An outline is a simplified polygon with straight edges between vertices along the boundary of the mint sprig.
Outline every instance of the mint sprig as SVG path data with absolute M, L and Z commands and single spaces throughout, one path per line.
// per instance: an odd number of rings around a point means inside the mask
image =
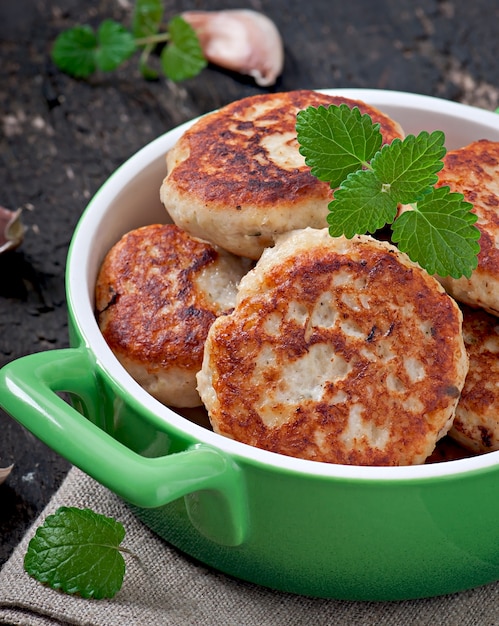
M 296 127 L 300 151 L 314 176 L 329 183 L 335 191 L 327 219 L 331 236 L 343 235 L 350 238 L 357 234 L 373 233 L 386 225 L 392 225 L 392 239 L 402 251 L 432 274 L 457 278 L 463 275 L 469 277 L 478 264 L 480 230 L 474 226 L 478 216 L 471 212 L 473 206 L 459 193 L 452 193 L 448 187 L 435 188 L 445 155 L 445 136 L 442 131 L 422 132 L 417 135 L 408 135 L 404 140 L 396 139 L 388 145 L 383 145 L 379 124 L 374 124 L 368 114 L 361 115 L 359 108 L 342 105 L 310 107 L 298 113 Z M 398 217 L 399 205 L 410 205 L 412 210 L 406 210 Z
M 181 81 L 196 76 L 207 66 L 196 32 L 180 15 L 172 18 L 165 29 L 162 29 L 163 9 L 162 0 L 136 0 L 132 17 L 132 27 L 131 31 L 118 22 L 109 19 L 102 22 L 96 31 L 88 25 L 78 25 L 59 34 L 54 43 L 51 53 L 52 59 L 59 69 L 75 77 L 86 78 L 97 71 L 109 72 L 116 69 L 135 53 L 140 51 L 139 68 L 143 77 L 148 79 L 157 78 L 160 74 L 150 63 L 151 54 L 161 46 L 159 64 L 163 73 L 173 81 Z
M 37 530 L 30 542 L 24 560 L 24 568 L 27 573 L 38 581 L 69 594 L 77 594 L 85 598 L 112 598 L 122 586 L 125 570 L 125 562 L 121 553 L 128 551 L 120 545 L 126 534 L 122 524 L 112 518 L 96 513 L 89 509 L 81 509 L 74 507 L 60 507 L 55 514 L 48 516 L 43 524 Z

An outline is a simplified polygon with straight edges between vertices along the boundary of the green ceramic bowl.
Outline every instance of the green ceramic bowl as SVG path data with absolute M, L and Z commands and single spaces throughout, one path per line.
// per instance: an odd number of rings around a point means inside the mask
M 217 435 L 208 428 L 205 418 L 194 411 L 181 415 L 156 402 L 122 368 L 102 338 L 93 314 L 93 291 L 97 270 L 106 252 L 126 231 L 144 224 L 167 220 L 159 198 L 159 187 L 165 173 L 165 154 L 188 126 L 184 125 L 153 141 L 117 170 L 91 201 L 74 234 L 68 258 L 67 287 L 71 348 L 34 354 L 10 363 L 0 371 L 0 403 L 9 413 L 53 449 L 127 501 L 141 519 L 165 539 L 202 562 L 236 577 L 280 590 L 323 597 L 360 600 L 390 600 L 446 594 L 499 580 L 499 451 L 471 458 L 413 467 L 392 468 L 344 466 L 301 460 L 263 451 Z M 499 115 L 434 98 L 403 93 L 372 90 L 336 90 L 349 97 L 361 99 L 387 112 L 410 132 L 443 129 L 446 133 L 449 150 L 483 137 L 499 141 Z M 70 392 L 72 406 L 63 401 L 57 392 Z

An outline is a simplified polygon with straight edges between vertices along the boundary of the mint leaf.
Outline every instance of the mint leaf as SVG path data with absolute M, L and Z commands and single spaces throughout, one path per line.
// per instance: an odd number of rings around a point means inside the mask
M 24 567 L 27 573 L 39 581 L 69 594 L 78 594 L 85 598 L 112 598 L 121 587 L 125 571 L 125 563 L 120 551 L 120 544 L 125 534 L 123 526 L 115 520 L 87 509 L 81 509 L 73 507 L 61 507 L 54 514 L 47 517 L 43 525 L 39 527 L 30 542 L 24 561 Z
M 329 225 L 329 232 L 331 236 L 339 236 L 343 234 L 348 238 L 352 238 L 355 234 L 368 232 L 372 233 L 395 219 L 398 205 L 390 190 L 385 188 L 372 170 L 360 170 L 349 175 L 344 183 L 335 191 L 334 199 L 329 206 L 330 212 L 327 217 Z
M 90 26 L 77 26 L 62 33 L 56 38 L 52 51 L 52 58 L 55 64 L 63 71 L 73 76 L 83 78 L 87 77 L 98 69 L 105 71 L 113 70 L 134 53 L 136 48 L 132 35 L 119 23 L 112 20 L 105 20 L 100 26 L 96 34 Z
M 469 278 L 478 263 L 477 257 L 480 247 L 478 241 L 481 232 L 474 225 L 478 216 L 470 212 L 472 205 L 464 200 L 464 196 L 459 193 L 451 193 L 449 187 L 443 187 L 433 190 L 414 206 L 412 210 L 405 211 L 393 223 L 393 241 L 397 242 L 400 249 L 408 254 L 412 260 L 423 266 L 429 273 L 458 278 L 463 275 Z
M 135 38 L 141 38 L 156 34 L 159 30 L 163 15 L 163 4 L 162 0 L 136 0 L 132 18 L 132 32 Z
M 112 20 L 104 20 L 99 27 L 97 34 L 98 45 L 95 51 L 95 59 L 97 67 L 103 71 L 111 71 L 115 69 L 133 54 L 136 50 L 136 46 L 132 34 L 128 31 L 120 24 Z
M 298 141 L 300 145 L 300 152 L 305 158 L 305 162 L 311 169 L 312 174 L 320 180 L 329 182 L 332 188 L 338 187 L 348 174 L 357 170 L 368 162 L 380 148 L 382 141 L 379 124 L 374 124 L 368 115 L 361 115 L 359 107 L 349 108 L 345 103 L 339 106 L 331 105 L 327 108 L 323 106 L 311 107 L 298 112 L 296 126 Z
M 164 48 L 161 54 L 161 65 L 165 75 L 174 81 L 181 81 L 196 76 L 200 71 L 206 67 L 207 63 L 202 51 L 198 38 L 194 30 L 184 19 L 179 16 L 175 16 L 170 21 L 168 25 L 168 30 L 170 37 L 170 44 Z
M 442 169 L 443 165 L 442 158 L 447 154 L 444 146 L 445 136 L 442 131 L 435 131 L 430 134 L 424 130 L 418 136 L 408 135 L 404 140 L 394 139 L 389 146 L 384 146 L 374 157 L 371 162 L 371 167 L 385 186 L 390 186 L 390 190 L 396 200 L 403 204 L 417 201 L 423 194 L 428 192 L 438 180 L 436 173 Z
M 63 71 L 75 77 L 83 78 L 92 74 L 96 69 L 95 54 L 95 50 L 97 46 L 97 38 L 93 30 L 90 26 L 77 26 L 61 33 L 56 39 L 52 48 L 51 55 L 53 62 Z

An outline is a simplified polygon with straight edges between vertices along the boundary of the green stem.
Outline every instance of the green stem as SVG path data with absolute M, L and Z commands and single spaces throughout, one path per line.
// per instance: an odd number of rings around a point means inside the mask
M 170 38 L 170 33 L 158 33 L 158 34 L 140 38 L 135 39 L 134 42 L 137 46 L 146 46 L 152 44 L 160 43 L 168 41 Z
M 140 560 L 137 554 L 135 553 L 129 549 L 123 546 L 119 545 L 120 546 L 117 546 L 118 551 L 126 553 L 134 557 L 135 558 Z

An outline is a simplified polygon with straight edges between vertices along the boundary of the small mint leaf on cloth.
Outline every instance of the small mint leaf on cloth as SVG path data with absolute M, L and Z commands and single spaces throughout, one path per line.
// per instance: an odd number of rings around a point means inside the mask
M 474 224 L 478 216 L 471 212 L 472 205 L 464 200 L 464 196 L 459 193 L 451 193 L 449 187 L 444 186 L 433 190 L 409 210 L 402 213 L 394 222 L 392 228 L 392 238 L 401 250 L 407 253 L 412 260 L 420 264 L 431 274 L 437 274 L 443 277 L 448 275 L 457 279 L 463 275 L 469 278 L 473 270 L 477 267 L 478 261 L 480 231 Z
M 445 134 L 441 131 L 435 131 L 430 134 L 423 130 L 418 136 L 408 135 L 404 140 L 394 139 L 390 145 L 386 145 L 376 154 L 371 163 L 371 167 L 381 181 L 386 185 L 390 185 L 391 192 L 398 202 L 404 204 L 415 202 L 431 189 L 438 181 L 437 173 L 443 168 L 442 158 L 447 154 L 444 146 Z
M 393 197 L 389 190 L 385 188 L 374 172 L 370 170 L 360 170 L 349 175 L 341 187 L 336 190 L 334 199 L 329 205 L 329 212 L 327 219 L 329 226 L 329 232 L 331 236 L 339 236 L 343 234 L 348 238 L 352 238 L 355 234 L 372 233 L 388 223 L 392 223 L 396 216 L 397 210 L 397 201 Z
M 175 16 L 168 22 L 168 30 L 170 37 L 170 44 L 164 47 L 160 58 L 163 71 L 167 77 L 176 82 L 188 79 L 198 75 L 207 65 L 199 40 L 193 28 L 180 16 Z
M 97 34 L 98 45 L 95 51 L 96 66 L 103 71 L 111 71 L 115 69 L 131 56 L 136 51 L 136 46 L 132 34 L 128 31 L 120 24 L 112 20 L 104 20 L 99 27 Z
M 54 62 L 61 70 L 75 77 L 84 78 L 92 74 L 96 69 L 95 52 L 97 45 L 97 38 L 92 28 L 86 25 L 84 26 L 77 26 L 67 30 L 58 35 L 52 48 L 51 55 Z
M 344 103 L 339 106 L 331 105 L 327 108 L 323 106 L 315 107 L 311 106 L 298 112 L 296 126 L 298 141 L 300 145 L 300 152 L 305 158 L 305 162 L 311 169 L 311 173 L 320 180 L 329 183 L 332 188 L 338 187 L 348 175 L 366 165 L 379 149 L 382 143 L 382 137 L 379 124 L 374 124 L 368 114 L 362 115 L 358 107 L 351 108 Z
M 28 574 L 40 582 L 69 594 L 77 594 L 85 598 L 112 598 L 122 586 L 126 566 L 119 547 L 126 533 L 122 524 L 111 518 L 96 513 L 89 509 L 81 509 L 74 507 L 61 507 L 40 526 L 31 540 L 24 561 L 24 568 Z

